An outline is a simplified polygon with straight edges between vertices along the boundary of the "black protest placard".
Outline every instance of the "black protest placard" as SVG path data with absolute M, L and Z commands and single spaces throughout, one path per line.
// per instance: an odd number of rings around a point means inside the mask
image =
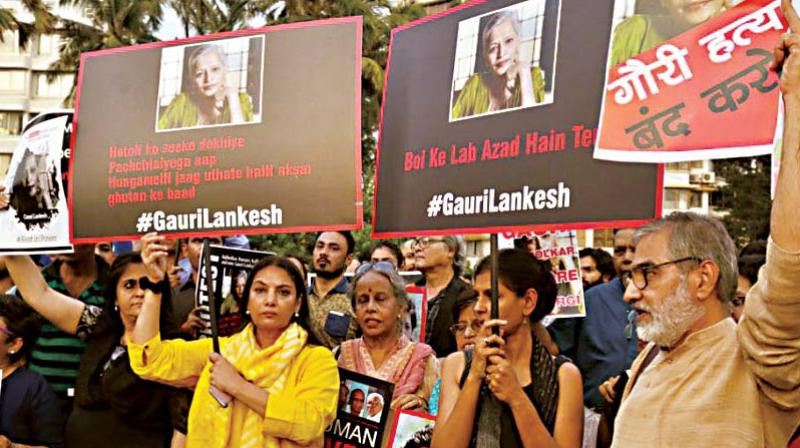
M 252 269 L 262 258 L 273 253 L 227 247 L 219 245 L 210 245 L 211 274 L 217 315 L 218 332 L 219 336 L 229 336 L 241 330 L 245 321 L 244 316 L 246 308 L 243 298 L 246 280 Z M 209 303 L 208 291 L 206 285 L 206 277 L 205 258 L 201 252 L 198 282 L 195 292 L 195 305 L 201 307 L 208 307 Z M 208 311 L 203 311 L 199 314 L 206 324 L 206 328 L 199 332 L 202 337 L 211 337 L 210 318 Z
M 71 175 L 72 239 L 81 242 L 131 239 L 150 231 L 177 236 L 300 232 L 311 230 L 350 230 L 362 227 L 360 165 L 361 17 L 350 17 L 230 32 L 177 41 L 156 43 L 83 54 L 79 75 Z
M 383 435 L 387 425 L 391 402 L 395 384 L 345 369 L 339 367 L 340 383 L 340 389 L 337 415 L 332 424 L 325 431 L 325 448 L 377 448 L 381 446 Z
M 492 1 L 476 1 L 400 28 L 393 31 L 383 107 L 376 183 L 374 233 L 375 237 L 395 237 L 422 234 L 467 233 L 564 228 L 571 229 L 636 225 L 659 216 L 662 172 L 657 166 L 611 164 L 593 159 L 592 154 L 603 92 L 608 38 L 611 29 L 613 1 L 567 2 L 562 0 Z

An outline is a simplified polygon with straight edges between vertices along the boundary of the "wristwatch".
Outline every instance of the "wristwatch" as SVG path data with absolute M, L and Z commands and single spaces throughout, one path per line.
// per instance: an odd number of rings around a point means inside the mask
M 159 282 L 155 283 L 150 280 L 147 276 L 144 276 L 139 279 L 139 284 L 142 289 L 150 290 L 154 293 L 163 295 L 169 291 L 170 287 L 169 282 L 165 279 Z

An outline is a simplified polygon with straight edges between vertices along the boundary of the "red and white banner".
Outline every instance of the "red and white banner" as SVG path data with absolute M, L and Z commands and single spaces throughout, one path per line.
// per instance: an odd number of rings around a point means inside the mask
M 606 160 L 659 163 L 705 159 L 742 157 L 767 154 L 773 150 L 780 92 L 777 72 L 770 69 L 773 49 L 780 36 L 787 28 L 778 0 L 749 0 L 727 10 L 722 2 L 706 2 L 693 10 L 668 6 L 658 15 L 638 14 L 622 21 L 613 32 L 600 127 L 594 157 Z M 700 12 L 711 18 L 668 40 L 658 40 L 691 19 L 698 20 Z M 636 37 L 649 49 L 619 62 L 613 59 L 631 51 Z

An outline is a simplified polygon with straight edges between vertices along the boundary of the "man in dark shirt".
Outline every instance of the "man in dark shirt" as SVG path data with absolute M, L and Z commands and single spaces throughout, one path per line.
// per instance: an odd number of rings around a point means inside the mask
M 629 317 L 631 306 L 623 300 L 624 286 L 630 274 L 634 252 L 634 247 L 632 241 L 634 229 L 619 229 L 614 236 L 614 266 L 617 272 L 617 277 L 606 283 L 592 287 L 585 292 L 586 317 L 573 319 L 561 319 L 554 322 L 548 329 L 559 348 L 560 353 L 570 357 L 580 369 L 584 379 L 584 401 L 586 406 L 593 409 L 598 409 L 605 403 L 597 388 L 607 379 L 618 374 L 629 367 L 638 354 L 635 324 Z
M 464 243 L 460 237 L 448 236 L 444 237 L 426 237 L 417 239 L 414 246 L 415 254 L 415 267 L 424 274 L 424 278 L 417 283 L 427 289 L 428 307 L 425 332 L 425 342 L 433 348 L 438 358 L 442 358 L 458 350 L 454 336 L 448 328 L 453 324 L 452 309 L 458 297 L 469 285 L 459 278 L 464 257 Z

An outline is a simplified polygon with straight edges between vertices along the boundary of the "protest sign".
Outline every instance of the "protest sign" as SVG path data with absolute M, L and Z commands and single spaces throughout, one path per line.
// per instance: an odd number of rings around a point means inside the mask
M 656 166 L 605 163 L 592 157 L 602 95 L 608 38 L 613 0 L 570 2 L 557 0 L 476 1 L 393 30 L 385 88 L 377 165 L 373 238 L 565 228 L 569 229 L 634 226 L 658 217 L 661 210 L 662 171 Z M 500 34 L 507 33 L 514 48 L 498 57 Z
M 10 202 L 8 209 L 0 211 L 0 253 L 9 254 L 64 253 L 73 251 L 69 239 L 69 217 L 66 197 L 62 180 L 62 159 L 65 153 L 64 138 L 69 131 L 71 114 L 67 112 L 49 114 L 43 117 L 38 117 L 26 125 L 14 151 L 4 183 Z
M 537 259 L 548 261 L 552 264 L 552 274 L 556 281 L 558 290 L 555 307 L 550 316 L 555 318 L 578 317 L 584 317 L 586 313 L 585 307 L 583 285 L 581 278 L 579 250 L 576 231 L 558 231 L 556 232 L 535 232 L 521 233 L 507 232 L 499 234 L 498 243 L 498 248 L 502 249 L 515 247 L 515 240 L 521 241 L 525 245 L 524 249 L 529 250 Z
M 306 22 L 86 53 L 82 55 L 79 77 L 71 181 L 72 239 L 81 242 L 131 239 L 151 231 L 177 236 L 301 232 L 311 230 L 350 230 L 362 227 L 360 153 L 361 17 Z
M 779 97 L 778 76 L 770 68 L 773 48 L 786 27 L 780 8 L 780 0 L 747 0 L 734 7 L 725 6 L 730 2 L 714 1 L 687 8 L 672 2 L 664 2 L 653 10 L 631 15 L 617 24 L 612 35 L 605 94 L 595 157 L 608 160 L 657 163 L 760 155 L 772 152 L 776 130 Z M 630 1 L 617 0 L 618 6 Z
M 325 431 L 325 446 L 332 448 L 378 448 L 382 444 L 383 433 L 387 423 L 394 388 L 394 384 L 339 367 L 340 381 L 340 389 L 337 415 L 332 424 Z
M 435 424 L 436 417 L 429 414 L 406 410 L 396 412 L 391 432 L 389 448 L 422 447 L 429 447 L 431 444 L 432 435 Z
M 407 286 L 406 290 L 409 306 L 405 318 L 403 327 L 405 335 L 411 340 L 415 342 L 424 342 L 425 328 L 427 317 L 427 291 L 424 287 L 411 286 Z
M 242 329 L 244 322 L 245 305 L 243 298 L 246 280 L 252 269 L 262 258 L 273 253 L 234 248 L 214 244 L 210 245 L 211 274 L 217 315 L 218 331 L 219 336 L 229 336 Z M 206 276 L 205 259 L 201 251 L 198 282 L 195 292 L 195 304 L 199 307 L 208 307 L 209 303 L 208 291 L 206 285 Z M 206 324 L 206 328 L 199 331 L 201 337 L 211 337 L 210 318 L 210 312 L 204 311 L 199 314 Z

